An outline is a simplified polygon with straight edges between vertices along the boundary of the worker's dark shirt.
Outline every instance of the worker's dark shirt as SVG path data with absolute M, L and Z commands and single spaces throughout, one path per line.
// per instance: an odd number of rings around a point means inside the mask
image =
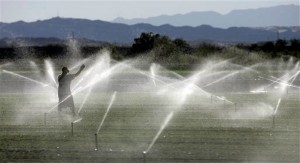
M 58 80 L 59 84 L 58 88 L 58 92 L 59 96 L 61 94 L 66 94 L 70 95 L 71 94 L 70 85 L 71 85 L 71 81 L 75 78 L 75 74 L 71 74 L 67 75 L 59 75 Z

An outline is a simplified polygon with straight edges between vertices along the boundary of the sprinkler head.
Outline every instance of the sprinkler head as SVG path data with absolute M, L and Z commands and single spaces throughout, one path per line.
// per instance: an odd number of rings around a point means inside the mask
M 143 152 L 143 163 L 146 163 L 146 153 L 148 152 L 144 151 Z

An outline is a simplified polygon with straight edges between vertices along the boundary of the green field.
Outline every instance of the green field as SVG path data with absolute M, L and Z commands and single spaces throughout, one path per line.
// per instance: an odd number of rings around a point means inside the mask
M 79 115 L 83 119 L 77 123 L 73 123 L 76 119 L 72 117 L 70 109 L 65 109 L 62 114 L 58 114 L 56 106 L 58 100 L 57 95 L 56 79 L 59 74 L 62 65 L 73 65 L 65 60 L 42 61 L 38 62 L 26 60 L 12 63 L 1 68 L 0 75 L 0 162 L 129 162 L 205 162 L 256 162 L 260 163 L 273 162 L 300 162 L 300 115 L 299 66 L 292 61 L 288 63 L 269 63 L 259 64 L 253 67 L 246 67 L 222 61 L 205 65 L 198 70 L 192 71 L 170 71 L 158 65 L 152 65 L 148 67 L 142 64 L 143 69 L 131 61 L 110 63 L 109 56 L 104 55 L 98 60 L 89 58 L 86 62 L 87 67 L 80 76 L 73 81 L 72 86 L 85 86 L 97 79 L 102 79 L 92 86 L 90 97 L 87 89 L 74 95 L 76 110 L 83 106 Z M 107 116 L 97 137 L 94 136 L 105 114 Z M 106 112 L 115 91 L 116 95 L 109 112 Z M 158 133 L 160 134 L 152 146 L 150 146 Z M 142 153 L 148 149 L 146 156 Z M 71 73 L 76 73 L 76 67 Z M 257 93 L 252 90 L 262 91 Z
M 46 124 L 44 124 L 44 113 L 55 105 L 55 101 L 47 100 L 48 96 L 41 94 L 27 94 L 1 93 L 0 98 L 1 107 L 0 128 L 0 162 L 144 162 L 142 151 L 146 150 L 162 124 L 165 118 L 172 110 L 175 114 L 146 156 L 146 162 L 299 162 L 300 131 L 300 109 L 299 94 L 294 92 L 281 96 L 282 100 L 275 116 L 274 125 L 272 114 L 280 97 L 271 92 L 263 94 L 237 93 L 218 94 L 236 103 L 236 109 L 234 104 L 201 94 L 195 93 L 188 95 L 184 104 L 177 104 L 173 94 L 163 94 L 132 92 L 118 92 L 116 98 L 98 135 L 98 150 L 95 150 L 95 133 L 109 103 L 112 92 L 92 93 L 85 104 L 81 113 L 82 121 L 74 125 L 73 136 L 71 130 L 70 110 L 64 110 L 63 115 L 59 116 L 56 110 L 46 115 Z M 80 107 L 84 94 L 75 95 L 76 108 Z

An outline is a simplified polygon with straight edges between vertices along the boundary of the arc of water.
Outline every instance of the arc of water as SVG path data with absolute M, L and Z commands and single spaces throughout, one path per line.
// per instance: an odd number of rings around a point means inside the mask
M 200 71 L 195 74 L 194 74 L 190 77 L 188 78 L 186 78 L 182 77 L 186 80 L 193 80 L 198 79 L 199 76 L 204 73 L 212 69 L 216 69 L 215 68 L 222 65 L 223 64 L 227 63 L 230 59 L 222 61 L 221 61 L 211 66 L 204 70 Z
M 162 80 L 160 80 L 157 78 L 155 79 L 158 80 L 160 82 L 161 82 L 167 85 L 167 87 L 170 87 L 175 89 L 177 88 L 173 86 L 173 85 L 181 83 L 188 84 L 187 88 L 188 87 L 192 87 L 191 86 L 198 89 L 199 90 L 203 93 L 207 95 L 208 96 L 215 96 L 220 99 L 222 98 L 220 97 L 219 97 L 216 95 L 214 95 L 202 89 L 202 88 L 195 84 L 195 83 L 198 79 L 198 76 L 203 73 L 207 71 L 208 70 L 204 70 L 202 71 L 201 71 L 188 78 L 185 78 L 177 73 L 176 73 L 172 71 L 171 72 L 175 75 L 182 79 L 185 79 L 183 80 L 178 82 L 172 83 L 167 83 Z M 210 69 L 212 69 L 223 64 L 227 62 L 227 59 L 226 61 L 222 61 L 216 64 L 209 68 Z M 234 103 L 226 99 L 223 98 L 221 99 L 224 100 L 228 102 L 233 104 Z M 141 73 L 143 73 L 142 71 Z M 190 85 L 191 84 L 193 85 Z
M 76 94 L 82 90 L 82 87 L 80 87 L 80 88 L 70 95 L 69 95 L 64 99 L 60 102 L 47 111 L 47 113 L 49 113 L 53 110 L 59 105 L 64 102 L 70 97 L 75 94 Z
M 7 63 L 2 64 L 1 63 L 0 68 L 5 67 L 11 65 L 11 63 L 9 62 Z
M 69 69 L 71 70 L 75 70 L 73 69 L 77 68 L 88 61 L 90 59 L 86 58 L 82 60 L 78 63 L 74 65 Z
M 281 102 L 281 98 L 280 97 L 277 103 L 276 108 L 277 109 L 275 109 L 273 114 L 275 115 L 279 107 Z
M 87 100 L 91 93 L 91 91 L 93 87 L 90 87 L 87 94 L 86 94 L 82 103 L 78 111 L 78 115 L 80 113 L 83 108 L 83 107 L 85 104 Z
M 149 151 L 155 143 L 156 141 L 159 137 L 162 132 L 168 124 L 171 119 L 172 119 L 174 112 L 172 111 L 165 119 L 162 125 L 152 141 L 148 147 L 145 151 L 145 153 L 148 153 Z
M 239 73 L 239 71 L 235 71 L 227 75 L 212 82 L 205 85 L 204 87 L 207 87 L 211 85 L 219 82 L 225 79 L 238 73 Z
M 53 82 L 55 85 L 57 89 L 58 85 L 54 77 L 54 72 L 53 67 L 50 61 L 49 60 L 45 60 L 46 69 L 49 70 L 47 72 L 50 77 L 50 78 Z
M 90 76 L 91 72 L 94 72 L 92 71 L 96 68 L 95 67 L 91 67 L 91 68 L 87 70 L 84 74 L 82 78 L 80 78 L 80 80 L 75 84 L 74 89 L 75 89 L 80 85 L 78 84 L 82 84 L 81 83 L 84 79 L 88 77 L 89 74 Z
M 271 79 L 265 78 L 261 76 L 258 77 L 260 78 L 271 81 L 272 82 L 276 83 L 287 86 L 296 88 L 300 89 L 300 87 L 296 86 L 283 82 L 279 82 Z
M 72 122 L 74 124 L 79 122 L 83 119 L 81 118 L 78 119 Z
M 86 89 L 91 87 L 109 75 L 111 71 L 119 67 L 121 65 L 115 65 L 115 66 L 107 70 L 101 74 L 101 75 L 100 77 L 97 73 L 95 76 L 94 80 L 93 80 L 88 84 L 86 86 L 82 87 L 81 86 L 74 90 L 73 89 L 72 95 L 75 95 L 80 92 L 86 90 Z M 63 100 L 59 103 L 57 104 L 47 111 L 47 113 L 49 113 L 53 110 L 60 104 L 68 99 L 71 95 L 68 96 Z
M 300 71 L 297 71 L 297 72 L 293 77 L 291 80 L 292 81 L 288 84 L 292 85 L 295 80 L 298 76 L 300 72 Z
M 98 134 L 105 120 L 112 105 L 115 99 L 117 92 L 114 92 L 111 98 L 110 102 L 104 115 L 100 123 L 96 132 L 96 134 Z
M 285 80 L 282 79 L 285 78 L 289 75 L 288 73 L 278 78 L 277 78 L 273 76 L 270 76 L 276 80 L 264 87 L 268 87 L 274 84 L 274 83 L 281 82 L 287 82 L 291 80 L 295 77 L 295 79 L 299 73 L 299 71 L 296 70 L 298 69 L 299 65 L 299 62 L 297 62 L 297 63 L 293 69 L 294 70 L 290 70 L 293 72 L 297 71 L 295 74 L 292 75 L 289 79 Z M 266 74 L 265 76 L 267 76 Z M 292 84 L 291 82 L 290 84 Z M 296 74 L 296 77 L 295 76 Z
M 53 87 L 49 85 L 39 81 L 33 79 L 19 74 L 9 71 L 5 70 L 2 70 L 2 72 L 12 75 L 17 77 L 22 78 L 27 80 L 38 84 L 43 86 L 44 87 Z
M 97 82 L 101 81 L 104 77 L 108 76 L 110 72 L 114 69 L 118 67 L 118 65 L 115 65 L 115 66 L 111 68 L 103 73 L 102 74 L 101 78 L 100 79 L 98 74 L 95 75 L 95 77 L 90 83 L 83 87 L 79 86 L 79 87 L 73 90 L 72 91 L 72 95 L 75 95 L 80 92 L 86 90 L 86 89 L 91 87 L 97 83 Z M 60 104 L 68 99 L 71 95 L 68 96 L 59 103 L 57 104 L 47 111 L 47 113 L 49 113 L 53 110 Z
M 155 78 L 155 74 L 154 70 L 155 64 L 153 64 L 150 68 L 152 79 L 155 86 L 156 86 Z
M 276 78 L 272 76 L 272 78 L 275 78 L 275 81 L 285 83 L 291 80 L 293 81 L 297 76 L 298 76 L 299 72 L 298 70 L 297 72 L 287 79 L 286 80 L 282 80 L 282 78 L 286 77 L 288 74 L 285 75 L 279 78 Z M 276 83 L 277 82 L 274 82 L 269 85 Z
M 256 71 L 251 68 L 256 66 L 258 65 L 251 65 L 253 66 L 245 67 L 244 67 L 240 70 L 232 71 L 234 72 L 230 73 L 227 75 L 212 82 L 205 85 L 204 87 L 206 87 L 219 82 L 227 78 L 237 74 L 245 71 L 250 71 L 248 70 L 252 71 Z

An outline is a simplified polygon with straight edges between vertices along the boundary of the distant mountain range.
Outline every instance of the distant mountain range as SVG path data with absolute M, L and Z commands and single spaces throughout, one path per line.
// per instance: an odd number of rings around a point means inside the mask
M 159 25 L 169 24 L 175 26 L 192 26 L 194 27 L 202 25 L 210 25 L 216 27 L 224 28 L 233 27 L 256 27 L 279 26 L 300 26 L 299 20 L 300 21 L 299 15 L 300 15 L 300 5 L 283 5 L 279 6 L 264 8 L 253 9 L 239 10 L 234 10 L 227 14 L 223 15 L 219 14 L 220 13 L 210 11 L 206 12 L 193 12 L 185 14 L 169 15 L 162 15 L 160 16 L 147 18 L 125 19 L 121 17 L 115 19 L 113 22 L 121 23 L 131 25 L 141 23 L 145 23 L 154 25 L 158 26 Z
M 83 40 L 86 39 L 90 40 L 124 44 L 130 43 L 143 32 L 152 32 L 156 34 L 166 35 L 173 39 L 176 38 L 181 38 L 187 41 L 193 42 L 204 41 L 227 42 L 255 42 L 272 40 L 276 40 L 278 36 L 283 39 L 291 39 L 295 38 L 300 39 L 300 26 L 290 27 L 275 27 L 259 28 L 237 27 L 231 27 L 227 29 L 215 28 L 211 26 L 205 25 L 194 27 L 190 27 L 186 26 L 182 27 L 177 27 L 169 25 L 155 26 L 147 24 L 126 25 L 124 24 L 107 22 L 98 20 L 94 21 L 83 19 L 63 18 L 57 17 L 51 19 L 33 22 L 26 22 L 20 21 L 12 23 L 0 23 L 0 39 L 7 38 L 16 38 L 20 37 L 27 38 L 56 38 L 64 40 L 71 37 L 74 32 L 75 38 Z M 9 41 L 13 39 L 5 39 Z

